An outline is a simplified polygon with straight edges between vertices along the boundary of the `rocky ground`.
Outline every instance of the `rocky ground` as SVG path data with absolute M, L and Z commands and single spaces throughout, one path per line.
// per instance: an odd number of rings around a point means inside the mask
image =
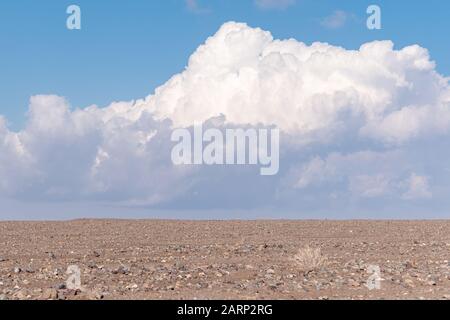
M 450 299 L 450 221 L 430 221 L 426 222 L 398 221 L 272 221 L 224 222 L 79 220 L 68 222 L 0 222 L 0 300 L 13 299 Z M 81 289 L 69 289 L 67 279 L 72 275 L 66 273 L 70 265 L 77 265 L 81 273 Z M 367 280 L 379 280 L 380 288 L 369 289 L 366 285 L 373 283 Z M 377 265 L 380 269 L 381 280 L 376 277 Z M 308 249 L 313 255 L 304 254 Z

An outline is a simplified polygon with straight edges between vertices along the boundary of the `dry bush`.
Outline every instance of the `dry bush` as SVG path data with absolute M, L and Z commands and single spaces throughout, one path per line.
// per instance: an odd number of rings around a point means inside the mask
M 328 261 L 326 256 L 322 254 L 321 249 L 319 248 L 311 248 L 310 246 L 306 246 L 306 247 L 299 249 L 298 253 L 293 257 L 295 261 L 299 267 L 300 271 L 307 273 L 320 269 L 326 266 Z

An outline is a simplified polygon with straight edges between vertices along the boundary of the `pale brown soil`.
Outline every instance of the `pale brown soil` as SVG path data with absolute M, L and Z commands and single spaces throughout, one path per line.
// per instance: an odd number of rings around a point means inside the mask
M 450 299 L 450 221 L 243 221 L 205 222 L 183 221 L 150 221 L 79 220 L 68 222 L 0 222 L 0 300 L 13 299 Z M 293 257 L 304 247 L 320 248 L 325 262 L 307 271 Z M 81 271 L 82 290 L 74 291 L 64 287 L 67 277 L 66 271 L 69 265 L 78 265 Z M 365 286 L 369 276 L 368 269 L 370 265 L 379 266 L 381 271 L 381 289 L 370 290 Z

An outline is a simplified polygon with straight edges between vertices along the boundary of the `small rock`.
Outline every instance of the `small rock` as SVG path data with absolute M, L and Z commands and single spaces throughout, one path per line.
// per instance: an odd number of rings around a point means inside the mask
M 41 297 L 45 300 L 56 300 L 58 298 L 58 294 L 57 290 L 53 288 L 45 289 Z
M 360 287 L 360 283 L 353 279 L 349 279 L 348 281 L 348 285 L 349 285 L 353 287 Z
M 123 274 L 125 275 L 129 273 L 129 271 L 130 271 L 128 267 L 124 266 L 121 266 L 113 270 L 112 271 L 113 274 Z
M 62 283 L 55 286 L 56 291 L 57 290 L 65 290 L 67 288 L 66 285 L 67 284 Z
M 406 286 L 410 288 L 414 288 L 415 287 L 414 282 L 414 281 L 410 279 L 408 279 L 404 280 L 405 287 Z
M 62 291 L 58 291 L 57 295 L 57 299 L 60 300 L 65 300 L 67 299 L 65 293 Z
M 12 296 L 16 299 L 23 300 L 29 298 L 28 294 L 25 290 L 21 290 L 17 292 Z
M 15 267 L 13 271 L 14 271 L 14 273 L 18 274 L 19 273 L 23 270 L 19 267 Z
M 91 291 L 93 292 L 88 292 L 82 295 L 84 297 L 85 297 L 90 300 L 100 300 L 104 298 L 104 295 L 102 293 L 95 291 Z

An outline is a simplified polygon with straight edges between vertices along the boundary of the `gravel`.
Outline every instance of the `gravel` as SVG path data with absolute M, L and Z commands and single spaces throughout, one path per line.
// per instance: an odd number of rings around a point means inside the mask
M 31 299 L 46 300 L 154 299 L 313 299 L 322 300 L 345 299 L 450 299 L 450 221 L 415 222 L 411 221 L 266 221 L 227 222 L 79 220 L 68 222 L 0 222 L 0 257 L 9 257 L 0 261 L 0 300 L 14 299 L 21 300 Z M 302 270 L 294 258 L 303 253 L 314 252 L 316 256 L 307 271 Z M 75 290 L 66 283 L 69 277 L 77 276 L 69 266 L 78 266 L 81 286 Z M 374 289 L 370 284 L 379 284 Z

